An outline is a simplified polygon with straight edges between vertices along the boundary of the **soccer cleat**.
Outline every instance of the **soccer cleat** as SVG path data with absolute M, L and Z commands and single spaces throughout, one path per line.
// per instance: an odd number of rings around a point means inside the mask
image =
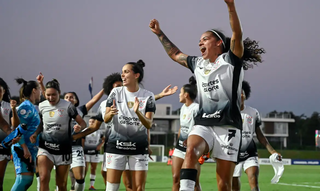
M 89 190 L 97 190 L 92 186 L 90 186 Z

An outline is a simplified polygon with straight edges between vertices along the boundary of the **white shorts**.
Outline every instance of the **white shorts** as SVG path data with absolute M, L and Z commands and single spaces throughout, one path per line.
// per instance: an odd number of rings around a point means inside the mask
M 202 137 L 207 143 L 209 147 L 209 151 L 212 153 L 211 157 L 229 161 L 237 162 L 238 158 L 238 154 L 240 146 L 241 135 L 241 131 L 238 129 L 234 127 L 228 126 L 218 127 L 220 126 L 212 126 L 214 127 L 207 126 L 195 125 L 191 131 L 188 136 L 192 135 L 196 135 Z
M 6 160 L 10 161 L 11 157 L 10 159 L 10 155 L 6 155 L 0 154 L 0 161 Z
M 103 161 L 102 165 L 102 169 L 105 173 L 107 171 L 107 167 L 106 163 L 107 153 L 104 153 Z M 128 162 L 126 164 L 125 170 L 130 170 Z
M 99 163 L 100 161 L 99 154 L 91 155 L 85 154 L 85 162 L 92 163 Z
M 185 159 L 185 156 L 186 152 L 184 152 L 176 148 L 175 148 L 172 156 L 179 157 L 177 158 Z
M 243 161 L 236 165 L 234 170 L 233 177 L 241 177 L 242 171 L 242 167 L 245 172 L 248 168 L 255 166 L 259 167 L 258 157 L 251 157 L 247 159 L 248 160 Z
M 123 170 L 140 171 L 147 171 L 148 169 L 148 156 L 147 154 L 133 155 L 124 155 L 109 153 L 105 153 L 106 159 L 106 168 L 109 169 Z M 128 162 L 128 165 L 129 169 L 126 169 L 126 166 Z
M 72 162 L 70 168 L 71 169 L 77 167 L 85 167 L 85 163 L 84 152 L 82 146 L 72 146 Z
M 70 165 L 72 162 L 72 156 L 71 152 L 70 154 L 56 155 L 54 155 L 50 153 L 46 150 L 42 148 L 39 147 L 39 148 L 38 152 L 37 157 L 41 156 L 45 156 L 50 160 L 52 161 L 55 166 L 66 165 Z

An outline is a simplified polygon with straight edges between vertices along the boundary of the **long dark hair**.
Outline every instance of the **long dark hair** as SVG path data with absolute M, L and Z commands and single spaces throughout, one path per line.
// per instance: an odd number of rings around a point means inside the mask
M 244 53 L 242 58 L 243 62 L 243 69 L 246 70 L 250 68 L 253 68 L 253 65 L 257 65 L 258 61 L 260 63 L 264 62 L 260 56 L 266 52 L 264 48 L 260 48 L 258 43 L 260 42 L 253 40 L 249 39 L 251 38 L 247 38 L 243 41 L 244 49 Z M 211 32 L 216 39 L 218 40 L 222 40 L 224 46 L 223 51 L 223 53 L 228 52 L 230 49 L 230 43 L 231 39 L 230 37 L 226 37 L 221 31 L 216 29 L 211 29 L 213 30 L 209 30 L 206 32 Z
M 6 82 L 1 78 L 0 79 L 0 86 L 3 87 L 4 91 L 5 89 L 5 92 L 2 99 L 3 101 L 10 102 L 11 95 L 10 94 L 9 88 Z

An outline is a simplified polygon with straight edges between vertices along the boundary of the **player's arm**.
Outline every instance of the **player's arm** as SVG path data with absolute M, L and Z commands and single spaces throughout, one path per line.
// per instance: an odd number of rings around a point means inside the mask
M 188 55 L 185 54 L 180 51 L 168 38 L 163 32 L 160 28 L 159 22 L 155 19 L 153 19 L 152 21 L 151 19 L 149 26 L 152 32 L 156 34 L 157 35 L 165 50 L 169 57 L 176 62 L 177 62 L 188 69 L 187 59 Z
M 81 141 L 82 147 L 84 147 L 85 139 L 85 137 L 83 137 Z
M 242 33 L 243 35 L 241 24 L 238 16 L 236 10 L 234 0 L 225 0 L 226 3 L 228 8 L 230 24 L 232 31 L 232 35 L 230 45 L 230 49 L 234 55 L 235 55 L 239 58 L 242 58 L 244 52 L 244 48 L 242 38 Z
M 98 93 L 88 102 L 87 102 L 85 106 L 86 106 L 87 111 L 88 111 L 100 100 L 104 93 L 102 88 L 102 90 Z
M 134 111 L 137 115 L 143 126 L 144 126 L 148 129 L 150 129 L 152 126 L 153 118 L 155 111 L 155 100 L 153 96 L 150 96 L 148 99 L 146 104 L 145 115 L 140 112 L 139 109 L 139 103 L 140 103 L 137 97 L 135 98 L 135 102 L 133 108 Z
M 264 145 L 269 152 L 270 154 L 277 153 L 275 150 L 270 144 L 267 139 L 262 132 L 261 128 L 259 127 L 261 126 L 256 126 L 255 129 L 255 133 L 256 131 L 257 138 L 262 145 Z
M 76 120 L 77 124 L 81 126 L 81 129 L 83 129 L 88 125 L 86 123 L 80 115 L 77 115 L 75 118 L 75 122 Z
M 171 85 L 168 85 L 168 86 L 164 88 L 162 92 L 156 95 L 155 96 L 155 100 L 158 100 L 164 97 L 169 96 L 173 94 L 177 91 L 178 87 L 176 86 L 172 88 L 171 89 Z
M 17 102 L 14 100 L 10 100 L 10 104 L 12 112 L 11 123 L 14 130 L 20 123 L 20 120 L 18 116 L 16 108 Z
M 36 78 L 40 86 L 41 93 L 44 99 L 46 99 L 45 89 L 46 91 L 44 84 L 43 83 L 44 75 L 40 72 L 38 76 Z
M 42 117 L 40 114 L 40 119 L 41 119 L 40 123 L 35 132 L 35 133 L 30 136 L 30 138 L 29 138 L 31 143 L 35 143 L 38 135 L 43 131 L 43 122 Z
M 98 145 L 96 150 L 99 151 L 101 150 L 101 148 L 103 145 L 105 141 L 105 139 L 103 135 L 101 138 L 101 143 Z
M 113 116 L 118 114 L 118 111 L 116 107 L 115 101 L 116 100 L 112 99 L 110 101 L 108 97 L 107 106 L 106 104 L 106 109 L 105 113 L 104 120 L 105 123 L 109 123 L 112 120 Z M 112 103 L 112 105 L 109 104 Z
M 94 124 L 83 130 L 82 132 L 75 134 L 72 136 L 73 140 L 75 140 L 86 136 L 98 130 L 100 127 L 103 120 L 99 121 L 100 120 L 95 120 Z

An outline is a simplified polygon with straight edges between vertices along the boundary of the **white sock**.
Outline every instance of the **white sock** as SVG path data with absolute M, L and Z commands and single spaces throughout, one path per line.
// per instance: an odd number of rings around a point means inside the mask
M 95 180 L 96 175 L 94 175 L 90 174 L 90 186 L 94 186 Z
M 57 185 L 56 187 L 56 191 L 59 191 L 59 189 Z
M 36 177 L 37 183 L 37 191 L 40 191 L 40 181 L 39 177 Z
M 84 191 L 85 187 L 85 183 L 80 184 L 76 182 L 75 185 L 75 191 Z
M 195 185 L 195 181 L 187 179 L 181 179 L 180 182 L 180 190 L 178 191 L 194 191 Z
M 107 182 L 106 189 L 106 191 L 118 191 L 120 186 L 119 182 L 118 184 L 116 183 L 111 183 Z

